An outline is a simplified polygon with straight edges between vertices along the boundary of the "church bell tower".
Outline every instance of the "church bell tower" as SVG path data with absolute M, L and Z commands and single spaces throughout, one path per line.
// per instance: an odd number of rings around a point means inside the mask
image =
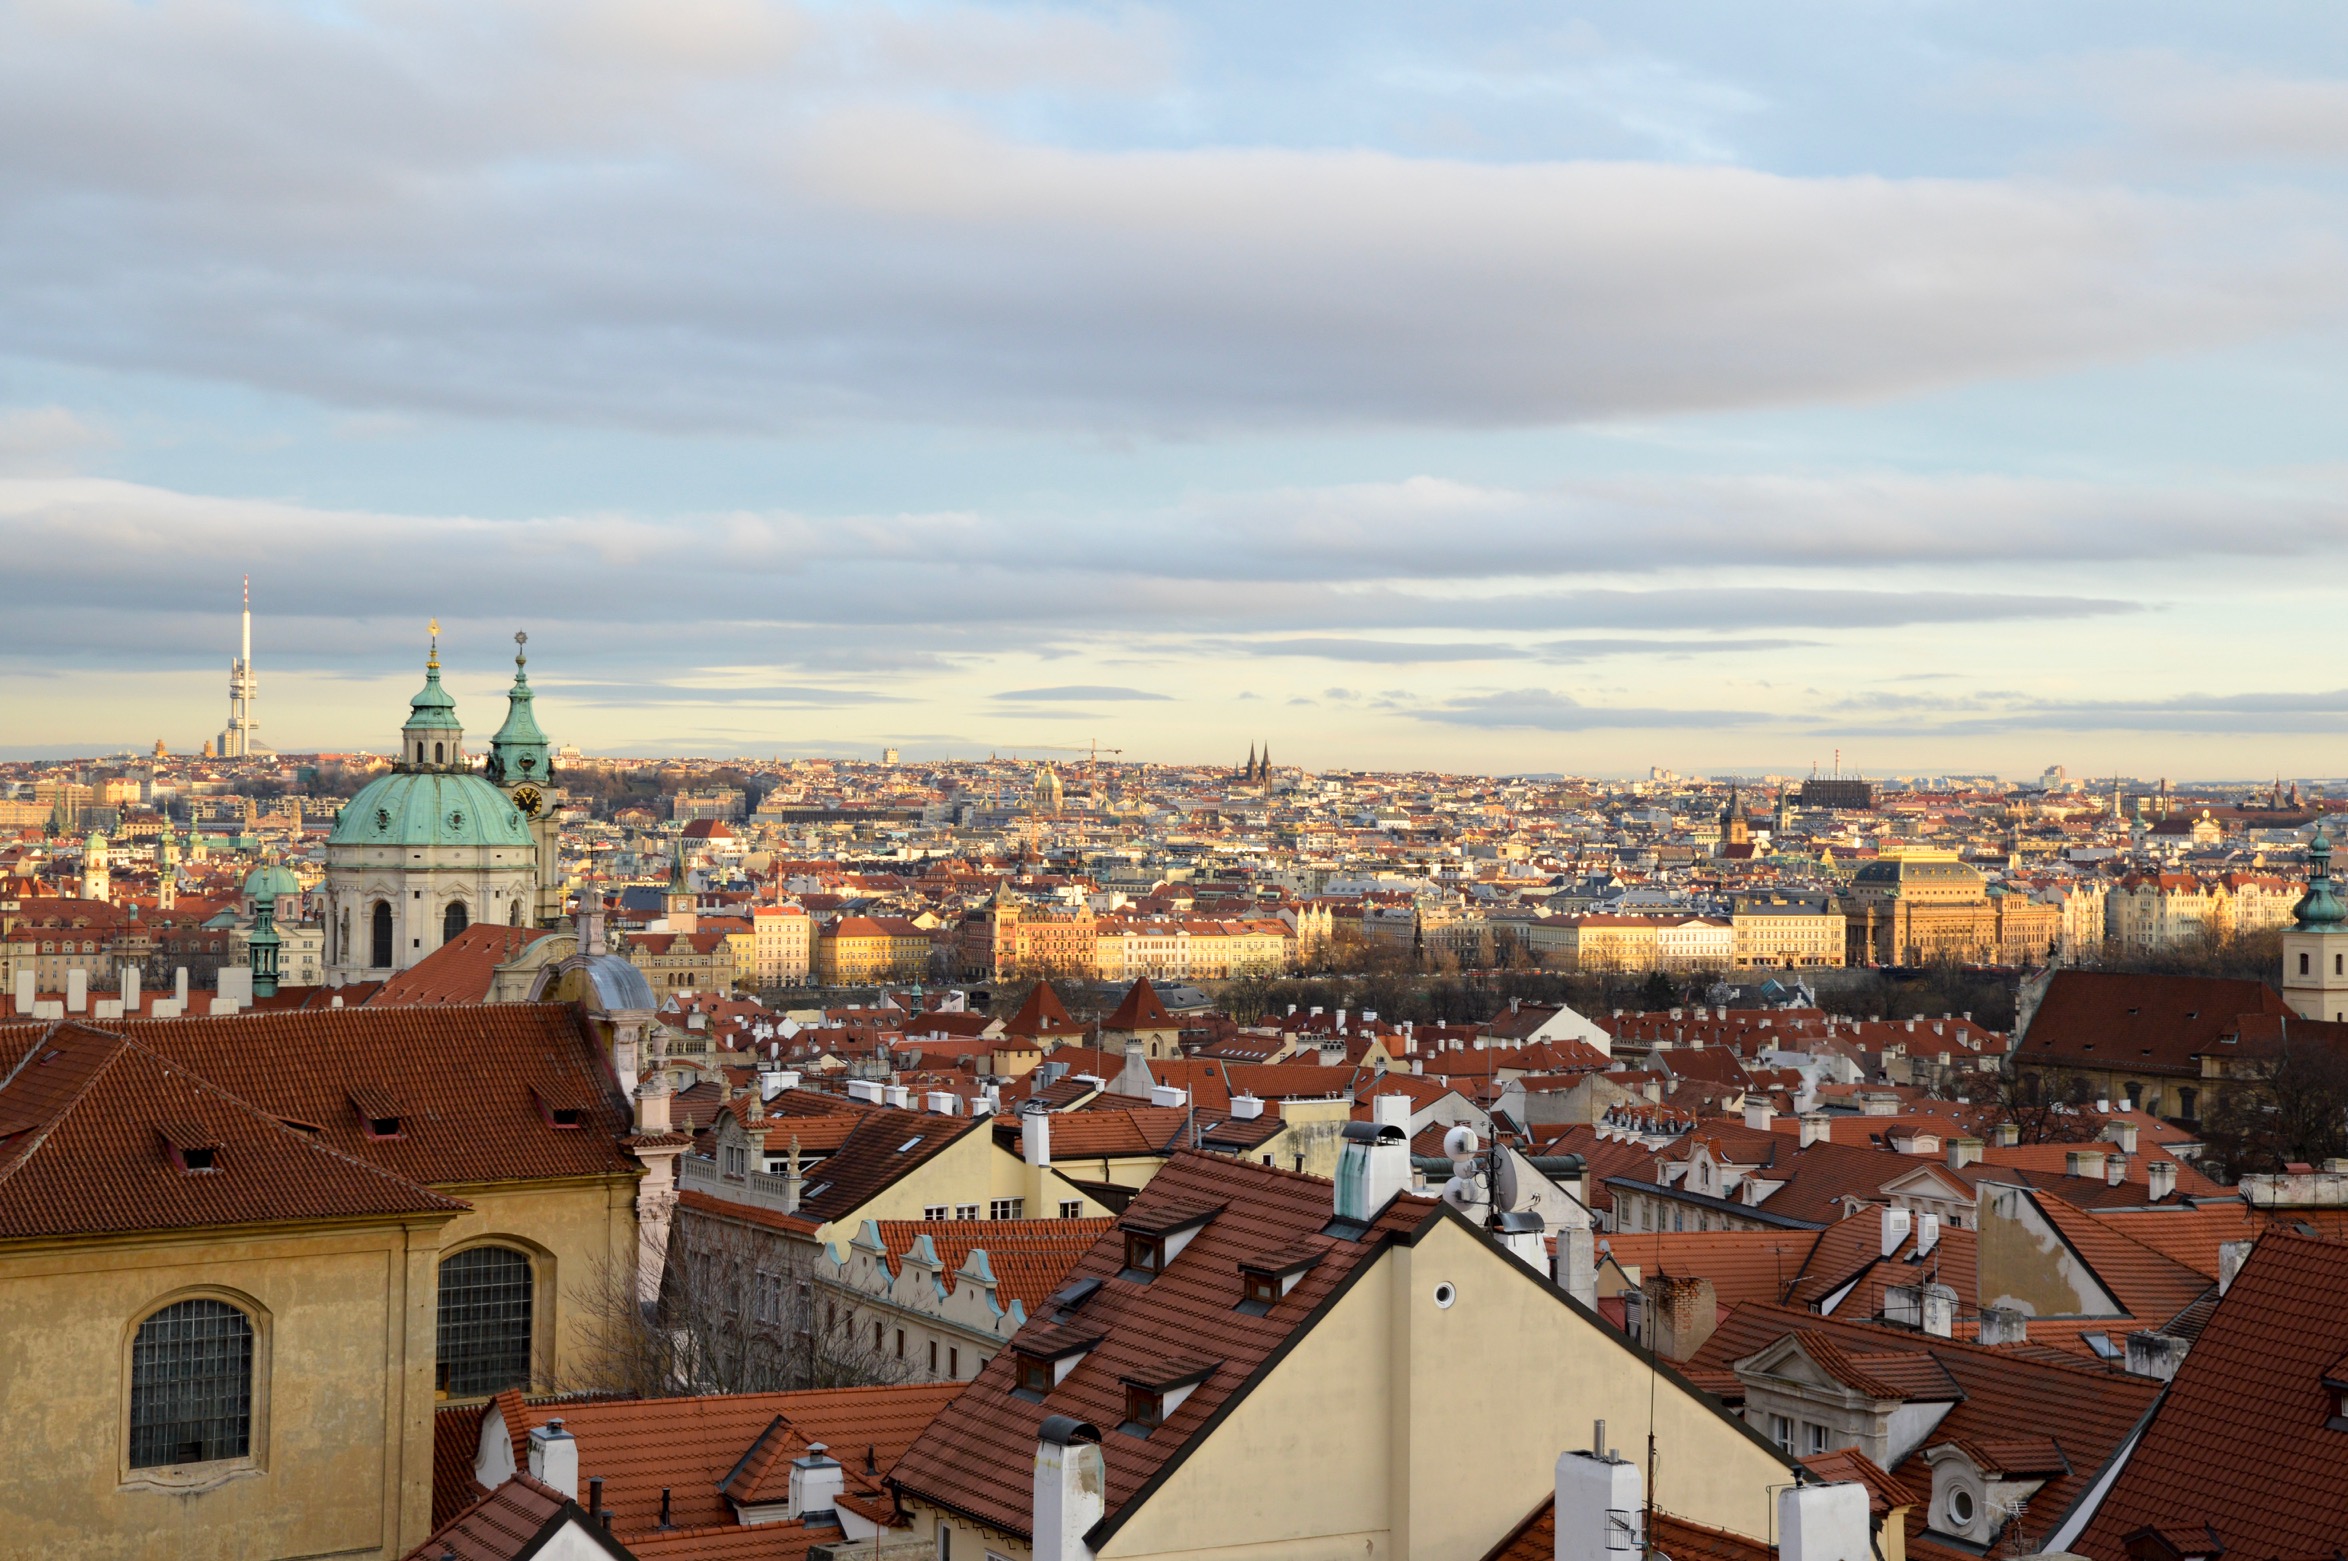
M 538 925 L 550 925 L 562 919 L 565 897 L 559 862 L 559 833 L 551 791 L 553 768 L 551 744 L 534 719 L 534 695 L 526 679 L 526 632 L 516 632 L 516 672 L 509 694 L 509 708 L 504 722 L 491 741 L 485 768 L 486 779 L 503 791 L 524 818 L 537 850 L 537 902 L 534 914 Z

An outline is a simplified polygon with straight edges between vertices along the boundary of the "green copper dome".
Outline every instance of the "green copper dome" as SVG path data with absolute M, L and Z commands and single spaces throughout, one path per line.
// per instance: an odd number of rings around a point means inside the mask
M 409 734 L 460 730 L 453 699 L 441 685 L 439 663 L 437 657 L 437 622 L 433 626 L 433 641 L 427 664 L 426 685 L 411 699 L 411 715 L 402 730 Z
M 496 787 L 471 772 L 400 771 L 376 778 L 345 805 L 329 837 L 329 846 L 510 846 L 531 849 L 534 843 L 520 813 Z
M 2330 871 L 2331 844 L 2320 826 L 2310 845 L 2311 868 L 2308 891 L 2295 908 L 2297 919 L 2296 930 L 2306 932 L 2348 932 L 2348 908 L 2334 894 Z
M 256 867 L 246 876 L 242 888 L 242 897 L 253 905 L 270 905 L 273 909 L 278 899 L 289 896 L 299 896 L 302 892 L 299 880 L 294 872 L 280 863 L 270 862 Z

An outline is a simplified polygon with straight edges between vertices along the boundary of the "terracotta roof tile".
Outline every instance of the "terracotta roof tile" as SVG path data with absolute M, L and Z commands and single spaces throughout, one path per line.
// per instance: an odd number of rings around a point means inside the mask
M 452 1554 L 460 1561 L 520 1561 L 540 1551 L 542 1538 L 569 1520 L 584 1527 L 584 1514 L 558 1492 L 521 1473 L 488 1493 L 431 1536 L 425 1544 L 408 1553 L 407 1561 L 435 1561 Z M 607 1544 L 602 1547 L 618 1558 L 625 1553 Z
M 962 1221 L 884 1221 L 877 1224 L 892 1274 L 901 1272 L 903 1256 L 920 1236 L 928 1235 L 950 1291 L 960 1270 L 974 1251 L 984 1251 L 999 1301 L 1005 1308 L 1016 1298 L 1032 1316 L 1046 1297 L 1059 1288 L 1070 1270 L 1115 1223 L 1109 1219 L 966 1220 Z
M 1155 992 L 1145 974 L 1138 978 L 1103 1024 L 1104 1031 L 1176 1031 L 1179 1027 Z
M 551 929 L 513 927 L 492 923 L 474 923 L 407 970 L 388 978 L 368 1001 L 375 1007 L 391 1007 L 424 1004 L 480 1004 L 486 1002 L 497 967 L 513 960 L 532 944 L 556 933 Z

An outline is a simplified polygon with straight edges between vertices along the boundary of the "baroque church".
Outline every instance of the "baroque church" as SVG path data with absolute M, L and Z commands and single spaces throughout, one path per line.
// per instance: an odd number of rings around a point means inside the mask
M 324 977 L 329 985 L 382 980 L 418 963 L 477 920 L 524 926 L 555 924 L 565 913 L 555 825 L 546 793 L 553 771 L 551 746 L 535 719 L 520 633 L 506 719 L 490 742 L 483 769 L 472 768 L 454 701 L 441 684 L 435 623 L 424 685 L 411 701 L 392 771 L 370 782 L 343 809 L 329 837 L 322 907 L 327 943 Z

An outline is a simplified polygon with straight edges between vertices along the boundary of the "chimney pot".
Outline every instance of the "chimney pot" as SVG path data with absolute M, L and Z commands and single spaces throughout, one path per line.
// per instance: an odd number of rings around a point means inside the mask
M 1855 1482 L 1821 1485 L 1794 1485 L 1778 1491 L 1778 1561 L 1869 1561 L 1875 1555 L 1868 1488 Z

